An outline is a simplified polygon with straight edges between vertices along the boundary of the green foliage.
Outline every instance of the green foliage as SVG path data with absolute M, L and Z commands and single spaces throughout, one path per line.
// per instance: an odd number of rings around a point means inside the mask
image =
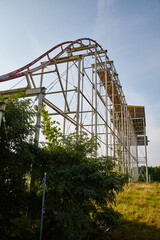
M 112 171 L 113 169 L 113 165 L 111 159 L 107 157 L 97 158 L 91 158 L 86 156 L 90 154 L 93 147 L 92 141 L 84 133 L 79 137 L 73 134 L 63 140 L 64 145 L 55 147 L 51 150 L 50 166 L 48 163 L 46 169 L 44 169 L 47 173 L 47 177 L 45 211 L 45 218 L 50 222 L 54 222 L 55 228 L 60 230 L 61 234 L 61 239 L 86 239 L 97 226 L 96 224 L 97 220 L 100 220 L 101 224 L 113 225 L 117 223 L 119 215 L 113 210 L 111 206 L 115 200 L 115 193 L 119 192 L 125 182 L 125 178 L 121 175 Z M 46 234 L 51 231 L 48 221 L 45 227 Z
M 117 152 L 118 159 L 117 163 L 119 163 L 117 165 L 119 173 L 120 172 L 122 172 L 122 170 L 124 166 L 123 167 L 124 163 L 123 165 L 122 154 L 122 146 L 121 145 L 117 145 L 116 154 Z
M 3 123 L 0 132 L 0 145 L 1 145 L 6 148 L 14 150 L 18 149 L 19 145 L 20 144 L 25 141 L 26 142 L 31 141 L 33 136 L 34 128 L 33 124 L 35 112 L 33 110 L 30 105 L 31 101 L 29 99 L 27 100 L 21 100 L 21 101 L 16 98 L 11 97 L 13 98 L 7 100 L 6 104 L 5 119 L 6 122 L 5 125 Z M 5 127 L 6 124 L 6 129 Z
M 153 182 L 157 181 L 155 182 L 160 182 L 160 167 L 148 167 L 148 175 L 150 175 L 151 181 Z M 140 172 L 139 180 L 142 181 L 146 181 L 146 168 L 145 166 L 141 166 L 140 168 L 139 166 L 139 174 Z
M 45 171 L 47 174 L 46 191 L 43 239 L 77 239 L 95 239 L 97 228 L 102 225 L 109 226 L 113 226 L 117 223 L 120 216 L 117 212 L 113 210 L 112 206 L 115 201 L 116 194 L 121 190 L 125 182 L 125 176 L 113 171 L 113 162 L 111 158 L 107 157 L 96 158 L 96 152 L 98 147 L 95 138 L 89 139 L 87 135 L 83 133 L 79 136 L 72 134 L 63 138 L 56 121 L 52 122 L 44 106 L 42 115 L 43 119 L 42 124 L 42 131 L 49 143 L 48 147 L 39 147 L 35 145 L 33 140 L 34 132 L 33 123 L 35 112 L 30 105 L 30 100 L 19 100 L 17 98 L 8 100 L 5 117 L 6 119 L 6 130 L 3 124 L 0 130 L 0 192 L 1 196 L 0 201 L 0 233 L 3 239 L 37 239 L 40 225 L 41 202 L 43 187 L 43 176 Z M 34 177 L 35 183 L 35 187 L 33 191 L 29 192 L 30 176 Z
M 155 181 L 160 182 L 160 167 L 148 167 L 148 173 L 151 177 L 151 181 Z
M 36 236 L 35 231 L 34 229 L 28 226 L 28 220 L 26 215 L 22 215 L 22 216 L 14 218 L 10 220 L 11 225 L 11 229 L 8 234 L 9 236 L 9 238 L 17 240 L 28 240 L 33 239 L 31 240 L 36 240 Z
M 19 100 L 13 97 L 7 100 L 6 106 L 5 117 L 5 125 L 2 121 L 2 125 L 0 129 L 0 211 L 1 215 L 0 222 L 0 235 L 3 236 L 4 230 L 8 233 L 12 226 L 11 219 L 18 218 L 20 213 L 26 214 L 28 206 L 29 192 L 28 194 L 27 189 L 28 189 L 26 176 L 31 170 L 32 155 L 29 150 L 29 146 L 32 141 L 33 131 L 34 133 L 34 128 L 32 124 L 34 119 L 34 112 L 30 105 L 30 100 Z
M 47 140 L 50 141 L 48 142 L 54 144 L 58 144 L 60 143 L 60 139 L 62 136 L 61 129 L 57 126 L 60 124 L 56 121 L 51 121 L 51 117 L 49 115 L 47 110 L 46 109 L 45 105 L 43 105 L 42 112 L 42 116 L 43 120 L 41 121 L 42 127 L 42 132 Z

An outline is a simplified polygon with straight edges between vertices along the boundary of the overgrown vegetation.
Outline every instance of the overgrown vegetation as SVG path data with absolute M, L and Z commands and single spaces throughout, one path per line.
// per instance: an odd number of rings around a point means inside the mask
M 150 181 L 155 182 L 160 182 L 160 167 L 148 167 L 148 173 Z M 140 178 L 139 176 L 140 181 L 146 181 L 146 168 L 145 166 L 141 166 L 140 168 L 139 166 Z
M 131 184 L 125 187 L 125 191 L 117 195 L 117 205 L 115 209 L 120 212 L 123 216 L 121 220 L 121 224 L 119 225 L 117 229 L 110 231 L 107 236 L 105 234 L 103 239 L 107 239 L 110 240 L 114 239 L 133 240 L 137 239 L 140 240 L 160 240 L 160 183 L 144 184 L 146 183 L 137 183 L 135 184 Z
M 94 138 L 90 139 L 84 133 L 79 136 L 72 134 L 63 139 L 56 122 L 52 122 L 45 109 L 43 109 L 43 119 L 42 126 L 43 132 L 49 144 L 39 147 L 34 144 L 34 130 L 33 123 L 35 114 L 34 110 L 30 107 L 30 100 L 19 100 L 15 98 L 8 100 L 5 114 L 6 122 L 6 128 L 3 123 L 0 132 L 0 231 L 1 240 L 16 239 L 39 239 L 41 204 L 44 172 L 47 172 L 46 194 L 44 217 L 43 239 L 73 239 L 98 239 L 100 228 L 106 228 L 115 226 L 118 222 L 120 215 L 113 207 L 116 195 L 122 188 L 126 180 L 125 176 L 113 171 L 112 159 L 105 157 L 100 158 L 92 157 L 97 148 L 96 142 Z M 35 184 L 34 188 L 30 190 L 30 176 L 34 177 Z

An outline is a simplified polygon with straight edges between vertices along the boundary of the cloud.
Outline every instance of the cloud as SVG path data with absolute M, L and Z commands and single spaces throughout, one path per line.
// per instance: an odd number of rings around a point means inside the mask
M 113 6 L 113 5 L 115 1 L 116 0 L 99 0 L 98 3 L 98 5 L 100 12 L 106 7 L 110 7 Z

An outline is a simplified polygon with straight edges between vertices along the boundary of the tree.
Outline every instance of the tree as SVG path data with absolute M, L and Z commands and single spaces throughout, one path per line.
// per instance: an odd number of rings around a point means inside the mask
M 150 176 L 150 180 L 154 182 L 156 182 L 154 181 L 160 182 L 160 167 L 148 167 L 148 175 Z M 140 167 L 139 168 L 140 175 L 139 180 L 141 181 L 145 181 L 146 177 L 146 167 L 144 166 L 142 166 Z M 142 174 L 143 172 L 143 176 Z
M 47 172 L 46 194 L 45 206 L 43 239 L 96 239 L 96 230 L 99 225 L 108 226 L 116 224 L 119 214 L 113 210 L 112 205 L 115 200 L 115 193 L 122 189 L 125 179 L 123 175 L 113 172 L 113 168 L 112 159 L 108 157 L 96 158 L 94 153 L 98 147 L 94 138 L 89 139 L 85 133 L 79 136 L 72 134 L 67 137 L 63 138 L 59 128 L 55 126 L 57 122 L 52 122 L 45 108 L 43 114 L 42 129 L 49 144 L 39 147 L 34 144 L 34 131 L 35 129 L 33 124 L 35 113 L 30 104 L 30 100 L 21 100 L 14 98 L 8 100 L 5 114 L 6 122 L 6 126 L 2 125 L 0 132 L 0 191 L 1 195 L 0 202 L 0 232 L 2 240 L 15 239 L 36 239 L 39 234 L 41 205 L 41 201 L 43 185 L 43 178 L 44 172 Z M 29 192 L 29 180 L 31 174 L 34 175 L 35 183 L 34 191 Z M 31 165 L 34 164 L 36 171 L 32 170 Z
M 94 140 L 88 138 L 85 133 L 78 137 L 74 133 L 63 139 L 63 145 L 56 146 L 50 147 L 50 164 L 45 162 L 44 167 L 44 171 L 47 172 L 46 196 L 45 209 L 45 219 L 44 219 L 46 239 L 85 239 L 95 237 L 95 230 L 97 227 L 97 222 L 102 225 L 113 226 L 117 223 L 120 215 L 112 209 L 112 205 L 115 200 L 115 193 L 121 190 L 123 185 L 125 182 L 125 177 L 120 174 L 113 172 L 113 164 L 112 159 L 108 157 L 94 158 L 89 157 L 91 153 L 97 146 L 93 144 Z M 59 236 L 56 238 L 56 234 Z
M 29 150 L 29 146 L 32 144 L 33 140 L 34 127 L 32 123 L 33 123 L 34 119 L 34 111 L 31 107 L 30 100 L 20 100 L 15 97 L 8 99 L 6 104 L 5 121 L 2 125 L 0 129 L 0 196 L 0 232 L 1 238 L 7 239 L 7 235 L 11 237 L 13 230 L 14 220 L 21 218 L 21 214 L 25 216 L 27 211 L 28 205 L 27 201 L 29 194 L 27 190 L 28 186 L 27 181 L 27 176 L 30 172 L 32 159 L 32 155 Z
M 59 122 L 55 121 L 51 121 L 51 117 L 49 115 L 45 105 L 43 105 L 42 110 L 42 120 L 41 122 L 42 132 L 48 142 L 52 144 L 52 146 L 60 144 L 60 139 L 62 136 L 61 130 L 59 126 L 60 125 Z

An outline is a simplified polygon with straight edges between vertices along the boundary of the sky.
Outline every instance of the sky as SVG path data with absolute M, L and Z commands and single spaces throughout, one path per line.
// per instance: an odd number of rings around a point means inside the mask
M 149 166 L 160 166 L 160 70 L 160 0 L 136 0 L 132 1 L 126 0 L 48 0 L 0 0 L 0 75 L 1 75 L 16 69 L 28 63 L 59 43 L 70 40 L 75 40 L 79 38 L 88 37 L 95 40 L 105 49 L 107 49 L 109 58 L 113 61 L 119 76 L 128 105 L 136 105 L 145 106 L 147 129 L 147 134 L 150 141 L 148 148 L 148 160 Z

